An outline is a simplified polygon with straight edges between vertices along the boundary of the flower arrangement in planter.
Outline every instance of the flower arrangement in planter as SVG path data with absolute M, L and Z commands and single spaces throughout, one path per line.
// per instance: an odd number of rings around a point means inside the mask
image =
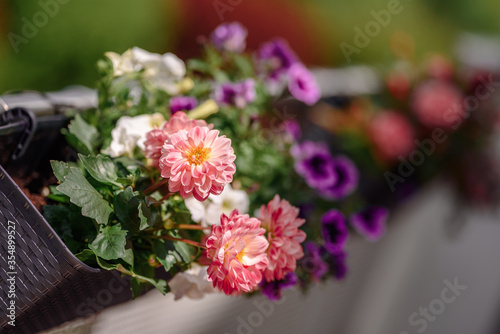
M 153 285 L 163 293 L 170 291 L 177 297 L 200 298 L 204 293 L 219 290 L 228 295 L 248 294 L 260 291 L 271 299 L 279 299 L 282 289 L 297 285 L 303 288 L 331 276 L 342 279 L 347 273 L 346 243 L 351 230 L 357 231 L 369 241 L 375 241 L 384 235 L 388 209 L 370 205 L 357 193 L 359 178 L 357 166 L 345 155 L 332 155 L 325 143 L 301 140 L 301 131 L 293 113 L 278 109 L 278 102 L 289 96 L 308 105 L 314 105 L 320 98 L 320 90 L 313 76 L 284 41 L 279 39 L 265 43 L 256 53 L 244 53 L 247 30 L 237 23 L 220 25 L 202 46 L 203 56 L 185 63 L 171 53 L 159 55 L 135 47 L 122 54 L 110 53 L 97 64 L 102 79 L 98 82 L 99 104 L 97 108 L 78 113 L 63 132 L 68 143 L 78 151 L 78 160 L 71 162 L 51 161 L 58 185 L 51 187 L 49 198 L 55 204 L 44 207 L 45 217 L 76 256 L 89 265 L 130 275 L 132 294 L 137 297 L 147 286 Z

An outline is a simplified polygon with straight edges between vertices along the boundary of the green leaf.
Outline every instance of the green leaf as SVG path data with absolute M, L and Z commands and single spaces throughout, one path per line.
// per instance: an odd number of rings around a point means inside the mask
M 110 263 L 104 260 L 97 256 L 96 257 L 97 263 L 98 263 L 100 267 L 106 270 L 111 270 L 116 269 L 120 266 L 121 266 L 120 264 L 116 264 Z M 121 272 L 123 272 L 122 270 Z
M 131 187 L 127 187 L 125 190 L 119 193 L 115 196 L 113 201 L 115 213 L 117 217 L 122 224 L 129 232 L 134 233 L 139 230 L 139 224 L 137 216 L 137 208 L 139 201 L 136 195 Z
M 161 240 L 155 240 L 154 245 L 154 250 L 158 260 L 164 267 L 167 272 L 170 271 L 175 264 L 182 261 L 182 259 L 178 253 L 176 252 L 172 242 Z
M 169 291 L 166 280 L 158 279 L 156 280 L 152 278 L 133 273 L 133 277 L 138 279 L 140 281 L 148 282 L 154 286 L 164 295 Z
M 90 249 L 94 251 L 96 255 L 106 260 L 113 260 L 125 258 L 128 255 L 125 248 L 127 231 L 122 229 L 120 224 L 109 226 L 101 226 L 101 230 L 94 240 L 89 246 Z
M 77 150 L 82 151 L 87 154 L 95 153 L 97 147 L 99 143 L 99 134 L 96 128 L 88 123 L 78 114 L 76 114 L 74 120 L 73 119 L 68 127 L 69 134 L 67 131 L 66 136 L 68 140 Z M 77 142 L 74 142 L 76 138 Z
M 69 165 L 67 163 L 53 160 L 50 161 L 55 177 L 61 182 L 63 181 L 65 176 L 69 173 L 70 169 Z
M 85 168 L 94 179 L 105 184 L 111 185 L 115 185 L 121 188 L 123 187 L 120 183 L 116 182 L 118 177 L 113 163 L 110 158 L 101 155 L 93 156 L 86 156 L 79 153 L 79 157 L 83 164 Z
M 86 179 L 78 168 L 71 167 L 69 173 L 64 178 L 64 180 L 56 189 L 62 193 L 70 197 L 70 201 L 76 205 L 82 208 L 82 215 L 96 220 L 100 224 L 107 224 L 108 222 L 109 216 L 113 211 L 108 202 L 104 200 L 101 194 L 95 190 L 95 189 Z
M 131 283 L 132 299 L 134 299 L 141 295 L 144 290 L 145 284 L 133 277 L 132 278 L 130 282 Z
M 192 261 L 192 257 L 195 253 L 194 247 L 191 246 L 183 242 L 173 242 L 175 250 L 177 251 L 182 258 L 182 259 L 186 264 L 191 262 Z
M 235 64 L 239 70 L 240 70 L 243 77 L 249 77 L 253 76 L 253 66 L 249 59 L 243 56 L 239 55 L 234 55 L 233 59 Z
M 156 207 L 152 206 L 148 207 L 146 203 L 142 202 L 138 205 L 138 216 L 139 214 L 140 224 L 139 229 L 142 230 L 147 229 L 145 228 L 151 227 L 160 222 L 161 216 Z
M 88 249 L 84 249 L 83 251 L 75 255 L 78 259 L 86 264 L 91 266 L 95 266 L 97 263 L 96 259 L 96 255 L 92 250 Z

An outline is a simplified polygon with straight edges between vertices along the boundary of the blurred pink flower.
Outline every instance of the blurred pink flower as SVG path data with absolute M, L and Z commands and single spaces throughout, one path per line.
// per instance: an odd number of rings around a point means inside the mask
M 300 63 L 294 63 L 288 71 L 288 87 L 290 92 L 296 99 L 305 103 L 308 105 L 313 105 L 319 100 L 321 96 L 321 92 L 317 82 L 313 75 L 305 66 Z
M 414 143 L 415 137 L 413 128 L 406 118 L 402 115 L 394 111 L 384 111 L 371 120 L 369 127 L 369 134 L 378 151 L 383 159 L 391 161 L 396 159 L 400 155 L 404 157 L 412 151 L 415 145 Z
M 439 80 L 429 80 L 415 89 L 413 96 L 413 110 L 422 124 L 430 128 L 440 127 L 445 128 L 450 128 L 454 123 L 453 119 L 457 116 L 463 118 L 465 115 L 465 110 L 462 104 L 463 100 L 462 94 L 457 87 L 450 83 Z
M 221 216 L 221 225 L 216 225 L 212 226 L 211 234 L 206 243 L 207 248 L 206 252 L 208 259 L 212 261 L 207 269 L 208 279 L 214 286 L 228 295 L 252 291 L 259 284 L 262 279 L 262 272 L 268 264 L 268 260 L 266 252 L 269 244 L 264 235 L 266 230 L 260 227 L 261 223 L 258 219 L 240 214 L 238 210 L 234 210 L 229 217 L 223 214 Z
M 280 196 L 276 195 L 267 205 L 263 205 L 260 209 L 259 218 L 262 222 L 262 227 L 266 229 L 267 233 L 267 239 L 270 245 L 267 251 L 269 260 L 269 264 L 263 272 L 266 281 L 280 280 L 284 279 L 286 274 L 290 272 L 294 272 L 296 268 L 296 261 L 304 256 L 301 244 L 306 238 L 306 233 L 298 228 L 305 223 L 304 219 L 298 218 L 299 209 L 293 206 L 287 200 L 280 200 Z
M 236 157 L 231 146 L 231 140 L 223 136 L 219 136 L 219 131 L 197 126 L 188 131 L 181 130 L 171 136 L 165 143 L 162 149 L 162 155 L 159 161 L 159 165 L 162 177 L 169 178 L 169 192 L 180 192 L 181 197 L 186 198 L 192 195 L 199 201 L 205 201 L 210 194 L 219 195 L 223 190 L 225 185 L 231 182 L 236 169 L 234 162 Z
M 151 159 L 152 159 L 152 165 L 159 168 L 159 160 L 162 154 L 161 150 L 166 141 L 170 138 L 171 135 L 182 129 L 188 131 L 197 126 L 205 126 L 211 129 L 213 126 L 212 124 L 208 125 L 204 120 L 190 120 L 183 111 L 178 111 L 166 122 L 162 126 L 160 130 L 156 128 L 150 131 L 146 135 L 146 140 L 144 141 L 145 151 L 145 157 Z

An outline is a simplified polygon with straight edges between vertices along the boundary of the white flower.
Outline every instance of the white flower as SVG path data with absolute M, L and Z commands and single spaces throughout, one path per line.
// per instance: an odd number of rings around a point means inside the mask
M 114 52 L 106 52 L 104 55 L 110 59 L 113 65 L 114 73 L 115 76 L 119 76 L 140 70 L 142 68 L 134 61 L 134 57 L 132 51 L 133 50 L 128 50 L 121 55 Z
M 141 70 L 144 70 L 144 77 L 150 81 L 152 85 L 167 92 L 172 95 L 176 95 L 180 93 L 179 88 L 179 84 L 186 75 L 186 67 L 183 61 L 173 54 L 169 53 L 162 55 L 155 53 L 151 53 L 135 46 L 121 55 L 111 52 L 104 54 L 112 61 L 114 70 L 114 75 L 117 76 Z
M 177 300 L 185 296 L 192 299 L 201 299 L 205 293 L 211 293 L 215 291 L 211 282 L 207 281 L 207 266 L 201 266 L 193 262 L 190 269 L 186 270 L 187 271 L 177 273 L 168 283 L 169 287 Z
M 242 214 L 248 212 L 249 206 L 249 201 L 248 196 L 244 190 L 234 190 L 228 183 L 220 195 L 215 195 L 211 194 L 206 201 L 201 202 L 192 197 L 185 200 L 186 206 L 190 212 L 192 220 L 196 222 L 200 222 L 204 227 L 213 225 L 220 224 L 220 217 L 223 213 L 229 215 L 234 209 L 238 209 Z
M 132 156 L 134 149 L 138 146 L 144 150 L 144 142 L 146 138 L 146 133 L 152 130 L 156 126 L 161 126 L 165 120 L 161 114 L 156 113 L 154 114 L 148 114 L 136 116 L 134 117 L 124 116 L 119 119 L 115 127 L 112 131 L 112 141 L 109 147 L 102 151 L 105 154 L 107 154 L 114 158 L 121 156 Z

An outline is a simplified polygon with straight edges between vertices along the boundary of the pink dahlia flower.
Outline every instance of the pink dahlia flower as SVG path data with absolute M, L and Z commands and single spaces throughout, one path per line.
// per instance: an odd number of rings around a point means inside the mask
M 269 260 L 269 264 L 263 273 L 266 281 L 280 280 L 284 279 L 287 273 L 295 271 L 296 267 L 296 260 L 302 258 L 304 254 L 300 244 L 306 239 L 306 233 L 298 228 L 305 223 L 304 219 L 298 218 L 299 209 L 293 206 L 287 200 L 280 200 L 280 196 L 276 195 L 267 205 L 263 205 L 260 210 L 259 217 L 262 222 L 262 227 L 266 229 L 267 233 L 267 239 L 270 245 L 267 251 Z
M 236 157 L 231 146 L 231 140 L 223 136 L 219 136 L 219 131 L 197 126 L 188 131 L 181 130 L 170 136 L 169 140 L 164 143 L 162 150 L 162 155 L 159 161 L 159 165 L 162 177 L 169 178 L 169 192 L 179 192 L 184 199 L 193 195 L 197 200 L 202 201 L 206 200 L 210 194 L 220 195 L 225 185 L 231 182 L 236 169 L 234 162 Z
M 152 159 L 152 165 L 159 168 L 159 160 L 162 153 L 161 151 L 163 146 L 172 134 L 176 133 L 180 130 L 185 130 L 189 131 L 196 126 L 213 128 L 212 124 L 208 125 L 204 120 L 192 120 L 182 111 L 178 111 L 168 121 L 164 123 L 160 129 L 153 129 L 146 134 L 146 139 L 144 143 L 145 149 L 145 157 L 151 159 Z
M 269 244 L 264 235 L 266 231 L 260 227 L 261 223 L 258 219 L 240 214 L 238 210 L 234 210 L 229 217 L 223 214 L 221 216 L 221 225 L 212 225 L 211 234 L 206 243 L 207 249 L 206 254 L 211 263 L 208 268 L 207 272 L 209 281 L 216 287 L 228 295 L 251 291 L 259 284 L 262 279 L 262 272 L 268 264 L 268 260 L 266 252 Z
M 369 133 L 378 151 L 383 159 L 390 161 L 397 159 L 398 156 L 406 157 L 413 150 L 415 146 L 414 142 L 415 138 L 414 132 L 412 126 L 404 116 L 394 111 L 385 111 L 376 116 L 369 124 Z
M 413 96 L 413 109 L 422 124 L 430 128 L 440 127 L 449 128 L 455 124 L 454 118 L 458 117 L 462 120 L 465 116 L 466 111 L 463 105 L 463 95 L 457 87 L 450 83 L 440 80 L 430 80 L 417 87 Z

